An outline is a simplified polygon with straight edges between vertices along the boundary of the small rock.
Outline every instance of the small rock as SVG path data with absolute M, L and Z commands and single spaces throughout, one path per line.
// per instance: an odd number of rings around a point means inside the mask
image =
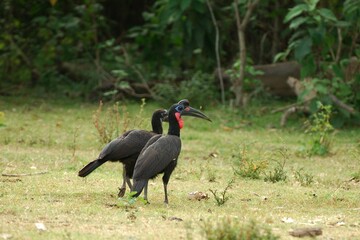
M 296 221 L 294 219 L 286 217 L 285 217 L 281 219 L 282 222 L 287 223 L 293 223 Z
M 46 231 L 46 228 L 44 224 L 42 223 L 35 223 L 36 228 L 41 231 Z
M 195 200 L 199 201 L 201 200 L 205 200 L 209 199 L 209 197 L 207 193 L 202 192 L 198 191 L 193 191 L 195 192 L 190 192 L 188 195 L 188 199 L 191 200 Z
M 168 220 L 173 221 L 183 221 L 183 219 L 176 217 L 169 217 Z
M 7 233 L 1 233 L 0 236 L 0 238 L 5 240 L 13 238 L 12 237 L 12 235 Z
M 298 238 L 307 237 L 315 237 L 321 235 L 322 235 L 322 229 L 318 227 L 308 227 L 306 228 L 301 228 L 295 229 L 291 231 L 289 231 L 289 234 L 294 237 L 300 237 Z

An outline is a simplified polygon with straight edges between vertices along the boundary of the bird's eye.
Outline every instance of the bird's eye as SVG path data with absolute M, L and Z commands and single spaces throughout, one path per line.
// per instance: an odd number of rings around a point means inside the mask
M 181 105 L 180 105 L 175 108 L 177 112 L 180 112 L 184 110 L 184 107 Z

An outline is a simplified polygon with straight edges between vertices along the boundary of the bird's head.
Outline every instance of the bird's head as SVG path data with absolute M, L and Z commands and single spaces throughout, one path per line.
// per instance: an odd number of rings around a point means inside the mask
M 201 111 L 194 108 L 190 107 L 190 104 L 188 100 L 185 99 L 178 102 L 178 103 L 173 105 L 168 112 L 169 118 L 173 115 L 178 123 L 180 129 L 183 127 L 184 123 L 183 119 L 180 117 L 185 116 L 190 116 L 199 118 L 207 120 L 211 122 L 210 118 L 208 117 L 203 113 Z
M 153 118 L 158 119 L 162 121 L 168 121 L 168 111 L 165 109 L 157 109 L 159 110 L 155 110 L 153 113 Z

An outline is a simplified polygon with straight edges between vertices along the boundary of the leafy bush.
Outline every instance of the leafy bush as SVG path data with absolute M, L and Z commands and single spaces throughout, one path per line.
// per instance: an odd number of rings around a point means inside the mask
M 235 174 L 241 177 L 245 178 L 256 179 L 260 179 L 260 174 L 266 169 L 268 165 L 266 161 L 255 161 L 248 156 L 246 147 L 243 147 L 243 148 L 240 152 L 233 155 L 234 161 L 234 165 L 233 169 Z
M 213 80 L 213 76 L 209 74 L 200 71 L 196 71 L 189 81 L 182 81 L 180 85 L 180 93 L 178 99 L 186 98 L 191 99 L 191 104 L 194 106 L 201 106 L 218 100 L 220 95 L 216 92 Z
M 164 83 L 160 83 L 155 86 L 155 92 L 158 97 L 170 104 L 174 103 L 180 99 L 186 98 L 190 100 L 192 106 L 202 106 L 208 104 L 212 102 L 216 102 L 219 97 L 219 93 L 216 90 L 213 80 L 213 76 L 209 74 L 199 71 L 197 71 L 191 76 L 189 80 L 183 80 L 178 86 L 176 83 L 168 81 Z
M 314 176 L 310 174 L 304 172 L 303 168 L 300 169 L 295 171 L 295 172 L 294 176 L 296 181 L 300 183 L 301 186 L 307 186 L 311 185 L 314 181 Z
M 264 181 L 269 182 L 275 183 L 281 181 L 286 181 L 287 177 L 286 171 L 284 169 L 285 163 L 285 159 L 282 164 L 278 161 L 276 161 L 276 164 L 278 165 L 275 166 L 273 171 L 268 171 L 270 172 L 265 173 L 265 176 Z
M 331 143 L 331 139 L 329 135 L 334 129 L 330 123 L 330 119 L 332 111 L 332 107 L 330 105 L 324 106 L 321 102 L 317 102 L 318 112 L 311 117 L 311 119 L 305 122 L 306 128 L 306 133 L 308 133 L 313 137 L 310 143 L 309 154 L 312 155 L 318 155 L 322 156 L 327 155 L 330 151 Z
M 104 24 L 105 22 L 103 16 L 97 17 L 96 24 L 91 20 L 94 16 L 101 15 L 102 5 L 94 1 L 78 4 L 68 2 L 65 8 L 61 0 L 56 6 L 52 6 L 47 2 L 39 3 L 32 3 L 25 1 L 3 1 L 3 5 L 7 14 L 0 18 L 1 24 L 4 28 L 0 35 L 0 76 L 4 77 L 7 83 L 28 85 L 35 86 L 40 85 L 46 88 L 46 90 L 54 90 L 60 85 L 66 85 L 70 83 L 69 79 L 71 74 L 64 73 L 63 62 L 70 62 L 87 59 L 87 63 L 92 65 L 93 70 L 93 57 L 88 57 L 93 54 L 95 57 L 99 41 L 98 37 L 99 31 L 106 28 Z M 91 83 L 96 85 L 97 81 Z
M 275 235 L 268 229 L 259 226 L 253 221 L 247 224 L 241 224 L 239 220 L 235 219 L 228 218 L 224 218 L 216 222 L 212 221 L 204 221 L 201 226 L 203 235 L 205 239 L 212 240 L 272 240 L 279 239 L 279 237 Z
M 248 57 L 248 62 L 245 66 L 245 77 L 243 81 L 243 89 L 244 93 L 246 93 L 248 97 L 247 101 L 251 100 L 251 97 L 258 96 L 264 97 L 266 95 L 263 86 L 262 82 L 258 79 L 255 77 L 263 74 L 263 72 L 255 69 L 251 60 Z M 230 77 L 233 82 L 238 78 L 240 77 L 240 60 L 237 60 L 232 66 L 231 68 L 226 70 L 226 72 Z
M 234 182 L 235 179 L 231 179 L 228 183 L 224 190 L 218 194 L 217 190 L 215 190 L 209 189 L 209 190 L 213 195 L 216 202 L 217 206 L 221 206 L 225 204 L 229 199 L 229 196 L 227 196 L 228 191 L 231 187 Z
M 335 4 L 328 4 L 329 8 L 320 7 L 319 0 L 303 1 L 297 2 L 297 5 L 290 9 L 284 20 L 285 23 L 289 23 L 289 28 L 294 31 L 286 51 L 277 55 L 275 60 L 284 59 L 292 52 L 294 57 L 301 65 L 301 77 L 304 78 L 308 77 L 314 80 L 311 91 L 317 92 L 316 100 L 333 106 L 334 116 L 333 120 L 340 128 L 344 123 L 356 121 L 360 119 L 359 113 L 348 110 L 330 98 L 330 94 L 337 97 L 342 103 L 341 105 L 355 106 L 359 106 L 360 101 L 359 90 L 360 75 L 358 71 L 354 71 L 349 74 L 348 66 L 353 58 L 359 67 L 359 63 L 360 50 L 354 39 L 358 39 L 360 32 L 359 28 L 360 24 L 358 20 L 360 16 L 359 4 L 360 0 L 347 0 L 343 2 L 342 9 L 335 15 L 331 9 L 335 9 Z M 322 144 L 317 141 L 316 145 L 321 148 Z

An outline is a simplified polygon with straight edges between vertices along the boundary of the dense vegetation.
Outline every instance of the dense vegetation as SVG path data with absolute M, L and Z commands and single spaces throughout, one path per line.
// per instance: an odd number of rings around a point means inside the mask
M 70 1 L 66 0 L 33 1 L 19 0 L 13 1 L 5 0 L 0 3 L 0 22 L 2 29 L 0 36 L 0 94 L 6 95 L 33 87 L 32 92 L 44 94 L 58 94 L 89 99 L 149 98 L 173 102 L 184 96 L 199 104 L 206 102 L 228 102 L 235 98 L 235 105 L 241 106 L 241 99 L 245 93 L 259 97 L 269 96 L 260 92 L 261 84 L 254 77 L 253 65 L 293 60 L 301 64 L 301 79 L 310 78 L 312 83 L 306 85 L 307 92 L 316 91 L 318 100 L 327 105 L 334 104 L 329 96 L 333 94 L 346 105 L 358 109 L 360 104 L 360 79 L 359 75 L 360 35 L 360 0 L 341 0 L 323 1 L 318 0 L 274 1 L 241 0 L 227 1 L 194 0 L 122 1 L 100 0 Z M 335 115 L 340 116 L 340 126 L 347 120 L 359 117 L 356 113 L 333 108 Z M 215 72 L 221 66 L 230 78 L 223 79 Z M 238 42 L 242 32 L 244 39 Z

